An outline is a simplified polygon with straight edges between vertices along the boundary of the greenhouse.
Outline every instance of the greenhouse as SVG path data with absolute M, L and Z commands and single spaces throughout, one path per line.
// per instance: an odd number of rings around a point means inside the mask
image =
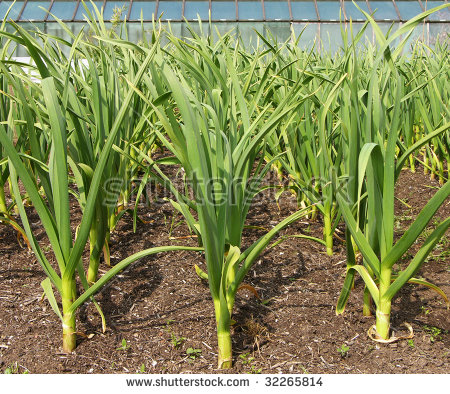
M 385 374 L 416 374 L 426 383 L 421 374 L 448 375 L 450 287 L 450 73 L 449 38 L 450 4 L 446 1 L 211 0 L 207 1 L 29 1 L 0 1 L 0 295 L 0 374 L 215 374 L 270 375 L 290 386 L 320 388 L 331 374 L 371 374 L 381 387 Z M 57 381 L 41 388 L 53 392 L 69 386 L 79 391 L 81 384 Z M 100 388 L 112 393 L 123 390 L 113 379 Z M 348 393 L 356 393 L 362 385 L 342 384 Z M 131 382 L 150 387 L 153 377 Z M 401 389 L 414 392 L 413 380 Z M 16 385 L 4 392 L 23 391 Z
M 103 9 L 104 21 L 110 21 L 116 10 L 120 9 L 120 18 L 125 19 L 129 22 L 127 29 L 131 40 L 137 42 L 143 37 L 139 25 L 140 20 L 147 24 L 160 17 L 163 22 L 170 22 L 173 33 L 180 37 L 189 36 L 185 21 L 195 28 L 198 20 L 213 23 L 210 31 L 224 33 L 233 29 L 240 34 L 249 45 L 257 40 L 254 30 L 271 32 L 282 40 L 288 39 L 292 33 L 299 34 L 305 29 L 300 45 L 311 47 L 316 41 L 316 46 L 320 49 L 322 45 L 327 49 L 341 46 L 340 23 L 353 21 L 355 31 L 362 26 L 365 18 L 360 9 L 373 15 L 385 33 L 394 25 L 395 28 L 421 12 L 446 3 L 446 1 L 408 0 L 397 0 L 385 1 L 371 0 L 354 2 L 349 0 L 262 0 L 258 1 L 246 0 L 193 0 L 169 0 L 147 1 L 134 0 L 124 1 L 95 1 L 84 6 L 80 0 L 70 1 L 37 1 L 15 1 L 8 17 L 23 24 L 31 23 L 43 31 L 65 37 L 67 33 L 58 27 L 52 14 L 66 23 L 75 32 L 80 30 L 86 17 L 86 7 L 92 12 L 94 5 L 99 9 Z M 421 26 L 417 28 L 412 38 L 420 38 L 429 45 L 449 31 L 450 12 L 447 8 L 429 16 Z M 0 5 L 0 15 L 3 19 L 7 10 L 14 2 L 1 0 Z M 368 41 L 375 43 L 374 34 L 369 27 L 365 34 Z

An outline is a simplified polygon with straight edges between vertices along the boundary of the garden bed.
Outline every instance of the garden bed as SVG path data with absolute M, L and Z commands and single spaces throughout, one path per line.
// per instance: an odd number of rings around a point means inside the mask
M 101 322 L 94 307 L 89 303 L 78 310 L 78 346 L 73 354 L 63 354 L 61 346 L 61 324 L 47 302 L 41 300 L 42 290 L 39 283 L 46 278 L 32 252 L 18 246 L 16 234 L 12 228 L 1 225 L 0 230 L 0 371 L 12 366 L 16 372 L 49 373 L 217 373 L 217 346 L 213 305 L 207 283 L 201 280 L 194 271 L 194 263 L 206 269 L 203 256 L 195 252 L 180 252 L 155 255 L 142 259 L 120 274 L 96 296 L 106 317 L 107 331 L 101 333 Z M 273 248 L 266 249 L 244 281 L 256 289 L 260 300 L 248 288 L 238 292 L 234 311 L 233 344 L 234 367 L 228 373 L 448 373 L 450 353 L 450 315 L 442 298 L 429 289 L 415 285 L 406 285 L 393 301 L 392 326 L 401 330 L 404 322 L 411 323 L 415 338 L 386 345 L 368 339 L 367 333 L 375 318 L 362 316 L 362 298 L 363 282 L 358 278 L 344 314 L 337 317 L 335 311 L 346 267 L 344 245 L 336 239 L 333 257 L 327 256 L 322 245 L 298 238 L 291 238 Z M 138 222 L 137 231 L 133 232 L 131 216 L 125 215 L 111 239 L 112 264 L 133 253 L 153 246 L 175 244 L 197 246 L 196 240 L 190 237 L 186 226 L 178 214 L 172 223 L 174 212 L 169 202 L 140 209 L 139 215 L 145 222 Z M 412 208 L 396 200 L 396 236 L 400 235 L 435 192 L 437 184 L 419 170 L 414 174 L 404 169 L 397 185 L 397 196 Z M 249 226 L 271 227 L 296 209 L 295 197 L 285 192 L 279 200 L 280 210 L 272 198 L 252 207 L 247 222 Z M 447 232 L 419 274 L 441 288 L 450 296 L 450 278 L 449 237 Z M 303 219 L 283 231 L 282 235 L 303 233 L 321 237 L 322 224 Z M 248 228 L 244 235 L 244 246 L 265 233 L 263 229 Z M 30 221 L 39 241 L 46 243 L 38 217 L 34 216 Z M 450 216 L 450 202 L 446 200 L 434 218 Z M 73 207 L 74 226 L 80 218 L 80 211 Z

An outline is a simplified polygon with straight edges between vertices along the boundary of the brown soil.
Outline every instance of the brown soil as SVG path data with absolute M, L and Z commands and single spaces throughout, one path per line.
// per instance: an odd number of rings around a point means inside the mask
M 148 373 L 218 373 L 214 314 L 208 287 L 194 272 L 194 263 L 206 268 L 200 253 L 184 252 L 157 255 L 142 259 L 123 272 L 96 296 L 106 316 L 108 330 L 102 334 L 100 320 L 92 304 L 87 304 L 77 312 L 79 333 L 77 351 L 69 355 L 63 353 L 61 347 L 61 324 L 46 300 L 41 302 L 42 290 L 39 284 L 45 277 L 31 251 L 19 247 L 14 230 L 1 224 L 0 229 L 0 371 L 17 364 L 19 373 L 27 370 L 31 373 L 135 373 L 143 370 Z M 362 281 L 358 278 L 344 314 L 336 317 L 335 308 L 345 273 L 345 252 L 343 244 L 336 240 L 334 256 L 328 257 L 318 243 L 292 237 L 283 243 L 264 252 L 244 281 L 256 289 L 262 302 L 246 289 L 238 293 L 235 309 L 233 335 L 234 373 L 448 373 L 450 350 L 450 315 L 442 298 L 428 288 L 408 284 L 397 296 L 393 304 L 392 325 L 400 330 L 403 322 L 411 323 L 415 334 L 413 340 L 404 340 L 388 345 L 375 343 L 366 335 L 375 318 L 362 316 Z M 148 208 L 142 207 L 139 214 L 147 223 L 139 222 L 134 234 L 130 216 L 124 216 L 112 238 L 112 265 L 134 252 L 157 245 L 178 244 L 196 245 L 184 224 L 169 203 L 154 204 Z M 404 170 L 398 183 L 397 195 L 406 205 L 396 200 L 396 236 L 400 235 L 436 190 L 437 183 L 419 171 L 414 174 Z M 450 296 L 449 232 L 418 275 L 440 286 Z M 248 218 L 248 225 L 270 227 L 295 210 L 295 198 L 286 192 L 280 199 L 280 211 L 272 199 L 253 208 Z M 305 233 L 321 237 L 321 224 L 303 219 L 286 229 L 283 234 Z M 34 229 L 40 242 L 45 246 L 46 240 L 38 218 L 31 213 Z M 245 231 L 244 247 L 265 231 L 253 228 Z M 441 219 L 450 215 L 450 202 L 446 201 L 437 214 Z M 188 348 L 200 349 L 199 356 L 192 359 L 185 354 Z M 73 223 L 79 222 L 80 212 L 75 207 Z M 343 345 L 348 347 L 347 352 L 339 352 Z M 175 223 L 171 231 L 173 214 Z

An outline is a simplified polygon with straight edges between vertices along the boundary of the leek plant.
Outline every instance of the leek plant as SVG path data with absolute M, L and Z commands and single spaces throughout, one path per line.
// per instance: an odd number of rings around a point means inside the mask
M 360 168 L 358 186 L 358 192 L 357 208 L 364 198 L 368 199 L 369 211 L 365 229 L 359 228 L 359 211 L 354 218 L 353 204 L 349 204 L 347 196 L 341 194 L 337 195 L 338 202 L 349 231 L 364 259 L 364 265 L 356 263 L 353 250 L 350 248 L 345 284 L 339 299 L 336 311 L 338 315 L 343 312 L 350 292 L 354 274 L 359 272 L 376 306 L 376 331 L 379 337 L 385 340 L 389 338 L 391 305 L 392 299 L 407 282 L 422 284 L 435 290 L 446 298 L 443 292 L 433 284 L 414 277 L 434 247 L 450 226 L 450 218 L 444 219 L 426 239 L 423 245 L 405 269 L 400 271 L 396 276 L 392 274 L 393 267 L 411 247 L 425 228 L 437 210 L 450 195 L 450 180 L 445 184 L 426 205 L 411 226 L 395 244 L 393 239 L 394 217 L 394 189 L 389 186 L 394 182 L 408 156 L 406 154 L 399 159 L 397 166 L 391 164 L 395 159 L 391 152 L 385 152 L 383 158 L 382 147 L 374 143 L 364 144 L 358 157 Z M 438 135 L 450 128 L 448 123 L 431 134 Z M 364 182 L 368 190 L 365 196 L 361 196 L 362 182 Z M 427 141 L 421 141 L 414 147 L 419 147 Z M 405 153 L 410 154 L 414 150 L 409 150 Z M 376 237 L 376 241 L 370 236 Z
M 152 65 L 152 82 L 160 97 L 170 90 L 172 98 L 159 106 L 153 106 L 159 122 L 168 138 L 156 128 L 156 133 L 167 148 L 171 151 L 183 168 L 194 200 L 189 201 L 178 193 L 178 206 L 191 227 L 197 230 L 205 250 L 207 273 L 202 273 L 203 278 L 207 276 L 214 305 L 217 328 L 218 352 L 218 368 L 228 368 L 232 367 L 232 345 L 230 329 L 232 311 L 239 286 L 259 254 L 272 238 L 283 228 L 306 213 L 308 209 L 298 211 L 282 221 L 247 249 L 242 251 L 242 234 L 247 214 L 262 178 L 271 166 L 263 164 L 264 156 L 258 157 L 264 149 L 264 137 L 270 134 L 281 121 L 285 119 L 308 98 L 301 94 L 302 82 L 296 84 L 276 108 L 270 103 L 259 106 L 265 90 L 271 83 L 270 73 L 266 73 L 253 90 L 254 70 L 259 61 L 257 53 L 251 61 L 245 73 L 239 74 L 243 65 L 240 61 L 239 45 L 234 49 L 229 48 L 230 36 L 226 35 L 214 43 L 210 39 L 200 38 L 193 33 L 194 37 L 187 44 L 170 35 L 169 39 L 175 48 L 169 59 L 160 55 Z M 141 154 L 141 158 L 151 162 L 151 158 Z

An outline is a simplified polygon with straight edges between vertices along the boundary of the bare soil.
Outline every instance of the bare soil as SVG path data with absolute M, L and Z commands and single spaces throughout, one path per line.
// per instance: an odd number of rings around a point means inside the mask
M 102 334 L 100 318 L 92 304 L 85 305 L 77 312 L 78 346 L 73 354 L 63 354 L 61 346 L 61 324 L 46 300 L 42 301 L 41 282 L 45 277 L 32 252 L 19 245 L 15 230 L 0 224 L 0 371 L 17 364 L 17 372 L 48 373 L 218 373 L 214 312 L 208 286 L 194 272 L 194 263 L 206 269 L 202 253 L 182 252 L 150 256 L 135 263 L 118 276 L 96 296 L 107 319 L 107 330 Z M 403 323 L 411 323 L 415 334 L 412 340 L 401 340 L 392 344 L 380 344 L 372 341 L 366 333 L 376 319 L 362 316 L 363 282 L 358 278 L 344 314 L 337 317 L 335 311 L 346 268 L 345 245 L 336 239 L 333 257 L 326 256 L 323 246 L 304 239 L 290 238 L 279 245 L 264 251 L 244 282 L 257 290 L 258 298 L 246 288 L 238 293 L 234 314 L 233 337 L 234 366 L 230 373 L 448 373 L 450 352 L 450 315 L 444 300 L 434 292 L 424 286 L 408 285 L 394 299 L 392 314 L 392 326 L 397 332 L 404 331 Z M 140 208 L 137 231 L 133 232 L 131 216 L 125 214 L 111 240 L 112 264 L 137 251 L 157 245 L 180 244 L 197 245 L 181 218 L 166 201 Z M 398 182 L 396 208 L 396 237 L 400 236 L 437 189 L 438 184 L 420 171 L 413 173 L 405 169 Z M 450 237 L 448 232 L 418 275 L 439 286 L 450 296 Z M 271 198 L 253 207 L 248 218 L 248 226 L 271 227 L 296 209 L 295 197 L 286 192 L 279 200 L 279 208 Z M 281 235 L 302 233 L 321 237 L 322 223 L 304 218 L 283 231 Z M 52 255 L 38 217 L 30 212 L 33 229 L 50 259 Z M 245 230 L 244 247 L 248 245 L 265 232 L 253 227 Z M 442 219 L 450 215 L 450 201 L 447 200 L 435 216 Z M 80 211 L 73 205 L 73 226 L 80 221 Z M 404 264 L 420 246 L 423 236 L 404 260 Z M 200 349 L 192 358 L 187 355 L 187 348 Z M 102 264 L 102 273 L 108 268 Z

